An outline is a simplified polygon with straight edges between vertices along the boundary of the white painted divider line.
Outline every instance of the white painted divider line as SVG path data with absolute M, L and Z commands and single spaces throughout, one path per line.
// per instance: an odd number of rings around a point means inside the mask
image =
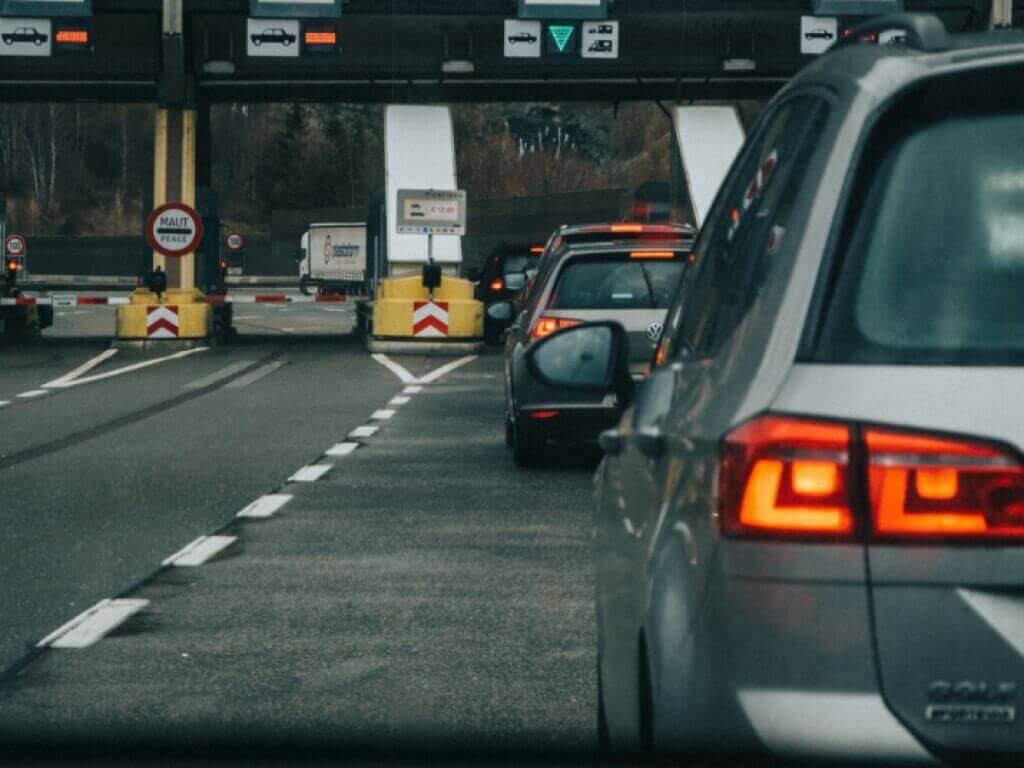
M 417 394 L 423 391 L 423 387 L 419 385 L 413 385 L 405 387 L 402 391 L 402 395 L 410 395 Z
M 268 518 L 272 516 L 288 503 L 292 500 L 293 496 L 289 494 L 269 494 L 259 498 L 247 506 L 237 513 L 236 517 L 241 518 Z
M 296 472 L 289 478 L 288 482 L 314 482 L 318 480 L 333 468 L 333 464 L 316 464 L 303 467 Z
M 0 401 L 0 408 L 2 408 L 6 407 L 10 405 L 10 401 L 9 401 L 3 400 L 5 401 Z
M 92 645 L 122 624 L 133 615 L 150 604 L 148 599 L 104 599 L 42 639 L 36 645 L 40 648 L 84 648 Z
M 68 388 L 103 380 L 146 368 L 176 359 L 182 358 L 200 352 L 206 351 L 208 347 L 198 347 L 196 348 L 188 349 L 163 357 L 145 361 L 93 376 L 77 379 L 60 385 L 54 384 L 53 388 Z
M 118 353 L 118 349 L 114 348 L 104 351 L 66 374 L 42 385 L 43 388 L 61 387 L 78 378 Z
M 227 366 L 206 376 L 183 385 L 181 389 L 190 390 L 202 389 L 234 375 L 254 365 L 256 361 L 250 360 L 242 360 Z
M 434 370 L 417 380 L 418 384 L 428 384 L 436 381 L 448 373 L 476 359 L 478 355 L 469 355 L 451 362 Z
M 400 395 L 394 397 L 389 401 L 388 405 L 399 406 L 404 405 L 410 402 L 411 397 Z
M 407 384 L 416 382 L 417 378 L 405 368 L 399 364 L 393 361 L 385 355 L 377 353 L 372 355 L 373 359 L 393 372 L 402 382 Z
M 332 457 L 343 457 L 349 455 L 359 448 L 360 444 L 355 442 L 343 442 L 335 445 L 326 451 L 326 455 Z
M 164 566 L 172 565 L 176 567 L 195 567 L 203 564 L 236 541 L 238 537 L 232 536 L 215 536 L 201 536 L 178 552 L 163 561 Z
M 371 418 L 375 420 L 388 420 L 392 418 L 396 412 L 395 410 L 391 409 L 380 409 L 375 411 L 371 414 Z
M 374 425 L 364 425 L 352 430 L 348 435 L 349 438 L 365 438 L 372 437 L 379 429 L 379 427 Z
M 279 368 L 285 365 L 285 361 L 276 361 L 267 364 L 228 383 L 225 388 L 244 388 L 271 374 Z
M 49 394 L 49 391 L 44 389 L 37 389 L 18 394 L 17 397 L 27 399 L 36 398 L 45 395 Z

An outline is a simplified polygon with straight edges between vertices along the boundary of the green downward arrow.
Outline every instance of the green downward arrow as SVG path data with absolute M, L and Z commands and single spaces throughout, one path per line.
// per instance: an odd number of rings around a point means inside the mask
M 560 52 L 564 52 L 567 45 L 574 32 L 575 27 L 571 25 L 559 25 L 555 26 L 549 26 L 548 28 L 557 47 Z

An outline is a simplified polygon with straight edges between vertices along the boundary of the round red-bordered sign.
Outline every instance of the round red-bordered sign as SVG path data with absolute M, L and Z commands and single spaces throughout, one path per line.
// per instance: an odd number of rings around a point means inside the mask
M 7 255 L 13 257 L 20 257 L 25 255 L 26 249 L 26 241 L 22 236 L 14 234 L 7 237 L 4 244 L 4 250 Z
M 203 234 L 202 222 L 196 211 L 184 203 L 175 202 L 163 205 L 155 209 L 147 219 L 145 232 L 149 245 L 156 251 L 166 257 L 175 258 L 184 256 L 195 251 L 201 242 Z
M 237 232 L 231 232 L 226 237 L 226 246 L 230 252 L 238 252 L 244 249 L 245 241 L 243 235 Z

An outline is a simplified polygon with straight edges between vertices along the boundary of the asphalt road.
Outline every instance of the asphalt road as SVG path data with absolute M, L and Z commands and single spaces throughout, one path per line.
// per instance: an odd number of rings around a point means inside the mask
M 0 609 L 0 746 L 116 747 L 117 753 L 157 745 L 168 754 L 366 754 L 375 758 L 452 752 L 470 764 L 491 763 L 495 755 L 560 755 L 560 765 L 587 762 L 595 746 L 595 670 L 590 545 L 590 469 L 584 466 L 520 472 L 502 441 L 500 360 L 493 355 L 467 360 L 414 391 L 366 352 L 352 332 L 352 307 L 323 305 L 238 306 L 239 337 L 229 344 L 173 357 L 161 350 L 107 352 L 112 310 L 58 310 L 55 325 L 39 339 L 0 346 L 0 413 L 0 505 L 3 509 Z M 39 640 L 106 597 L 149 601 L 142 610 L 89 648 L 35 648 Z M 226 549 L 198 567 L 160 566 L 165 559 L 200 536 L 236 536 Z M 267 519 L 237 518 L 237 513 L 269 493 L 292 497 Z M 413 377 L 424 377 L 451 360 L 393 356 Z M 315 482 L 290 481 L 296 470 L 311 465 L 331 465 Z M 324 455 L 342 441 L 359 443 L 347 456 Z M 374 435 L 346 440 L 353 429 L 377 425 Z

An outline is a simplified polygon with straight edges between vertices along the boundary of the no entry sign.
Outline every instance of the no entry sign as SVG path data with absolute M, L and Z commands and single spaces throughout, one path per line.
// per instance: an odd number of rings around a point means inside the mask
M 12 257 L 20 257 L 25 255 L 26 249 L 26 243 L 24 238 L 19 235 L 11 235 L 5 239 L 4 249 L 6 254 Z
M 193 208 L 183 203 L 174 202 L 160 206 L 151 213 L 146 224 L 146 234 L 149 245 L 157 252 L 167 257 L 176 258 L 195 251 L 201 241 L 203 233 L 201 220 Z
M 240 252 L 244 247 L 244 239 L 243 235 L 237 232 L 230 232 L 226 238 L 226 245 L 229 251 L 234 252 Z

